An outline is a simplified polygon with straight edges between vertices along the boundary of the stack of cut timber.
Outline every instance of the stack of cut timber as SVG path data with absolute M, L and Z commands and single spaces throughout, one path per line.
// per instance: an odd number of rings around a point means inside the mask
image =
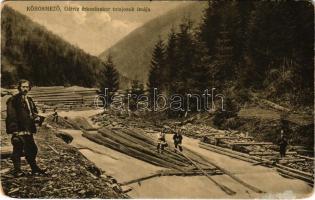
M 86 88 L 74 86 L 72 87 L 54 86 L 56 87 L 33 87 L 29 94 L 33 98 L 36 103 L 41 104 L 52 106 L 60 105 L 58 107 L 62 105 L 67 106 L 83 105 L 88 106 L 92 106 L 94 103 L 95 98 L 97 94 L 97 89 L 95 88 Z
M 306 159 L 304 162 L 294 162 L 284 163 L 285 166 L 291 167 L 295 169 L 297 169 L 301 171 L 308 172 L 306 173 L 314 174 L 314 160 L 311 160 L 307 158 Z
M 248 155 L 261 156 L 275 156 L 279 155 L 279 152 L 273 151 L 263 151 L 265 152 L 259 151 L 253 151 L 248 153 L 250 154 Z M 298 153 L 296 152 L 286 152 L 286 155 L 295 155 Z
M 283 159 L 281 159 L 277 162 L 281 164 L 294 163 L 299 162 L 303 162 L 306 160 L 302 158 L 290 158 L 286 157 Z
M 83 132 L 83 136 L 97 143 L 105 146 L 120 152 L 155 165 L 163 167 L 168 168 L 184 171 L 194 168 L 187 159 L 180 155 L 172 151 L 166 150 L 161 154 L 157 153 L 156 148 L 157 142 L 151 137 L 143 133 L 136 131 L 136 129 L 131 129 L 127 128 L 121 129 L 113 129 L 103 128 L 98 131 L 98 134 L 91 134 L 87 132 Z M 201 160 L 197 156 L 191 155 L 192 159 L 199 163 L 203 167 L 209 167 L 210 165 Z

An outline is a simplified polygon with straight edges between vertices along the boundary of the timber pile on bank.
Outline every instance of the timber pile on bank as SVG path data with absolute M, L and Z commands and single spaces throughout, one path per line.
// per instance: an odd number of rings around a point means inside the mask
M 189 137 L 198 138 L 203 142 L 199 145 L 203 148 L 233 157 L 239 159 L 251 162 L 256 165 L 266 165 L 270 167 L 276 167 L 279 172 L 285 174 L 289 174 L 294 177 L 299 178 L 313 184 L 314 165 L 314 161 L 313 157 L 302 155 L 300 152 L 301 147 L 295 146 L 289 146 L 287 155 L 284 159 L 280 159 L 279 152 L 279 147 L 276 143 L 261 141 L 257 141 L 256 138 L 252 137 L 249 132 L 233 130 L 220 130 L 201 123 L 195 124 L 197 122 L 189 119 L 182 123 L 170 123 L 168 120 L 168 125 L 172 127 L 176 126 L 184 130 L 183 134 Z M 133 122 L 128 116 L 118 115 L 114 115 L 107 111 L 92 118 L 92 121 L 100 126 L 108 128 L 99 132 L 98 136 L 85 134 L 86 137 L 93 137 L 94 141 L 102 144 L 111 148 L 115 148 L 122 152 L 121 146 L 131 145 L 128 143 L 121 144 L 120 141 L 123 141 L 116 132 L 123 132 L 117 130 L 125 130 L 139 128 L 135 132 L 149 135 L 157 135 L 161 128 L 156 126 L 151 122 L 147 121 L 143 122 L 138 122 L 136 117 Z M 101 142 L 104 138 L 115 141 L 109 141 Z M 153 152 L 156 148 L 153 144 L 151 148 Z M 129 136 L 126 132 L 123 136 Z M 148 159 L 152 164 L 152 158 Z M 113 134 L 115 138 L 111 138 Z M 119 140 L 119 144 L 113 144 L 118 142 Z M 149 140 L 144 143 L 150 142 Z
M 60 139 L 55 136 L 54 131 L 43 126 L 40 131 L 36 134 L 35 139 L 39 148 L 38 163 L 40 167 L 47 168 L 49 175 L 47 176 L 29 176 L 17 178 L 13 178 L 10 172 L 12 165 L 11 161 L 8 159 L 1 159 L 1 181 L 3 190 L 6 195 L 15 198 L 123 198 L 127 197 L 122 192 L 120 186 L 116 184 L 114 179 L 104 174 L 92 163 L 83 156 L 77 149 L 66 144 Z M 22 161 L 22 170 L 26 172 L 30 170 L 24 158 Z
M 190 123 L 167 123 L 172 127 L 176 126 L 185 130 L 183 134 L 187 136 L 193 134 L 195 138 L 199 138 L 202 142 L 200 147 L 239 159 L 251 162 L 255 165 L 265 165 L 271 167 L 275 167 L 282 174 L 301 179 L 309 183 L 313 184 L 314 181 L 313 176 L 314 161 L 312 157 L 300 155 L 295 149 L 297 147 L 290 147 L 285 159 L 279 159 L 278 146 L 270 142 L 258 142 L 246 132 L 227 130 L 219 130 L 203 124 L 194 124 Z M 85 131 L 83 136 L 95 142 L 131 156 L 137 158 L 155 165 L 177 170 L 188 170 L 187 166 L 192 167 L 190 163 L 179 155 L 172 152 L 162 155 L 158 154 L 156 151 L 157 138 L 151 137 L 157 135 L 161 129 L 149 121 L 142 122 L 140 118 L 133 118 L 122 115 L 115 115 L 107 111 L 92 117 L 92 122 L 102 127 L 96 134 Z M 199 157 L 193 154 L 189 157 L 194 158 L 196 162 L 200 162 Z M 203 163 L 204 167 L 209 166 L 214 167 L 209 163 Z
M 219 132 L 215 132 L 207 135 L 202 138 L 202 142 L 223 148 L 225 148 L 239 152 L 244 153 L 252 157 L 259 157 L 261 161 L 264 160 L 268 160 L 272 163 L 276 163 L 291 167 L 296 169 L 302 171 L 309 173 L 310 175 L 314 174 L 314 163 L 312 157 L 306 156 L 301 155 L 296 151 L 294 146 L 288 148 L 285 158 L 281 159 L 279 153 L 279 146 L 270 142 L 257 142 L 254 138 L 249 136 L 241 132 L 235 131 L 226 131 L 223 133 Z
M 134 128 L 103 128 L 99 129 L 97 134 L 94 133 L 92 134 L 84 131 L 83 136 L 97 143 L 105 146 L 128 155 L 147 162 L 152 164 L 158 166 L 181 171 L 187 171 L 195 169 L 187 159 L 180 154 L 173 152 L 173 148 L 166 148 L 164 152 L 160 154 L 157 151 L 157 140 L 153 138 L 151 134 L 146 133 L 140 129 Z M 189 157 L 199 164 L 204 168 L 216 168 L 211 166 L 212 165 L 201 160 L 195 155 L 191 152 L 189 152 Z
M 237 132 L 232 133 L 227 131 L 225 134 L 215 134 L 204 136 L 201 143 L 200 142 L 200 147 L 236 158 L 250 162 L 254 163 L 255 165 L 260 164 L 265 165 L 271 167 L 276 167 L 279 172 L 283 174 L 288 174 L 292 177 L 298 178 L 313 184 L 314 180 L 314 159 L 311 157 L 299 155 L 298 152 L 294 151 L 294 148 L 289 148 L 285 158 L 280 158 L 279 151 L 279 147 L 273 143 L 267 142 L 257 142 L 251 137 L 249 137 L 244 134 Z
M 97 94 L 98 89 L 94 88 L 85 88 L 76 86 L 68 87 L 58 86 L 53 87 L 33 87 L 29 94 L 40 108 L 46 110 L 51 110 L 55 107 L 58 107 L 59 110 L 66 109 L 64 110 L 71 109 L 79 109 L 83 107 L 89 107 L 94 106 L 94 100 Z
M 312 153 L 304 154 L 310 150 L 303 146 L 289 145 L 287 151 L 286 157 L 284 159 L 280 159 L 279 151 L 279 147 L 276 142 L 277 135 L 274 134 L 273 142 L 269 141 L 258 140 L 251 132 L 239 130 L 219 130 L 203 123 L 199 123 L 203 120 L 202 118 L 198 120 L 191 116 L 191 119 L 185 120 L 189 123 L 178 123 L 178 127 L 184 130 L 183 134 L 189 137 L 199 139 L 205 144 L 209 144 L 218 149 L 212 148 L 210 149 L 219 153 L 226 154 L 221 148 L 237 153 L 241 153 L 247 157 L 252 157 L 256 158 L 256 161 L 263 164 L 269 163 L 270 165 L 277 164 L 290 168 L 292 171 L 297 170 L 301 172 L 305 172 L 308 179 L 313 180 L 314 168 L 314 157 Z M 293 132 L 297 134 L 297 128 L 292 126 Z M 275 125 L 273 132 L 280 125 Z

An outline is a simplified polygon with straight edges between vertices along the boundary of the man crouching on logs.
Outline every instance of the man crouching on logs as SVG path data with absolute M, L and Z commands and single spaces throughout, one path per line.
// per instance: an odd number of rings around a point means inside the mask
M 158 137 L 157 152 L 163 154 L 164 148 L 168 146 L 167 145 L 165 137 L 166 130 L 165 128 L 159 133 Z
M 6 132 L 12 135 L 11 142 L 13 146 L 13 151 L 11 157 L 14 166 L 13 175 L 16 177 L 24 176 L 25 175 L 21 170 L 21 158 L 24 152 L 25 157 L 32 170 L 32 175 L 46 175 L 46 170 L 40 169 L 36 163 L 36 157 L 38 149 L 33 137 L 33 135 L 37 132 L 35 123 L 41 124 L 45 118 L 38 115 L 37 109 L 31 97 L 28 97 L 27 94 L 31 89 L 30 81 L 23 79 L 19 81 L 18 86 L 19 93 L 15 95 L 8 99 L 7 104 Z

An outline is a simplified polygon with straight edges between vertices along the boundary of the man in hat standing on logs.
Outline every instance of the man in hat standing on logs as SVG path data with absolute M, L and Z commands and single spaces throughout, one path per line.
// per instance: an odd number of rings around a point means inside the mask
M 182 146 L 182 138 L 183 140 L 182 135 L 180 132 L 181 131 L 177 129 L 176 131 L 175 129 L 175 132 L 173 136 L 173 138 L 175 149 L 174 151 L 176 152 L 177 151 L 177 147 L 178 147 L 180 152 L 181 152 L 183 151 Z
M 33 175 L 45 174 L 45 170 L 39 168 L 36 162 L 36 157 L 38 149 L 33 137 L 33 135 L 37 132 L 35 123 L 41 124 L 44 118 L 37 115 L 37 109 L 31 97 L 28 97 L 27 94 L 31 88 L 30 81 L 23 79 L 19 81 L 18 86 L 19 93 L 15 95 L 8 99 L 7 104 L 6 132 L 12 135 L 11 142 L 13 146 L 13 151 L 11 157 L 14 167 L 13 174 L 15 177 L 19 177 L 25 175 L 21 170 L 21 158 L 23 155 L 23 151 L 27 161 L 31 168 Z
M 284 135 L 284 131 L 282 129 L 281 132 L 280 139 L 278 143 L 279 143 L 280 154 L 280 158 L 284 158 L 286 154 L 286 151 L 288 143 Z

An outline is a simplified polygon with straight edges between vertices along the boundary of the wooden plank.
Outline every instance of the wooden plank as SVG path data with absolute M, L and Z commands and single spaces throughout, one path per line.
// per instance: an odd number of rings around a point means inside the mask
M 285 169 L 279 168 L 277 168 L 277 172 L 278 171 L 285 174 L 295 178 L 297 178 L 307 182 L 311 184 L 314 184 L 314 178 L 311 176 L 307 176 L 291 172 L 291 171 Z
M 279 155 L 279 152 L 249 152 L 249 155 L 262 156 L 274 156 Z M 286 155 L 295 155 L 298 153 L 296 152 L 287 152 Z
M 119 184 L 123 186 L 139 182 L 153 178 L 157 177 L 166 176 L 199 176 L 204 174 L 202 172 L 194 171 L 196 170 L 182 172 L 173 170 L 164 170 L 160 172 L 159 172 L 146 176 L 132 180 L 131 180 L 124 182 L 123 182 Z M 213 176 L 214 175 L 220 175 L 224 174 L 220 171 L 218 170 L 205 170 L 208 174 Z
M 182 155 L 188 160 L 195 166 L 210 180 L 216 185 L 223 191 L 227 194 L 230 195 L 235 195 L 236 193 L 236 192 L 224 185 L 219 183 L 209 176 L 203 169 L 188 157 L 183 153 L 179 151 L 178 152 Z
M 199 143 L 202 146 L 208 147 L 212 149 L 220 150 L 220 152 L 224 153 L 232 157 L 236 157 L 240 159 L 248 160 L 248 162 L 261 161 L 262 161 L 271 165 L 275 164 L 274 163 L 273 161 L 267 160 L 266 159 L 255 156 L 250 156 L 247 154 L 235 151 L 225 148 L 220 147 L 213 145 L 201 142 Z M 244 159 L 245 158 L 247 159 Z
M 1 159 L 5 159 L 10 157 L 12 153 L 12 146 L 3 146 L 5 147 L 1 147 Z
M 211 169 L 215 169 L 217 168 L 213 166 L 198 153 L 195 152 L 187 148 L 184 148 L 185 154 L 191 159 L 196 162 L 202 166 L 202 168 L 206 169 L 207 168 Z
M 261 164 L 265 164 L 268 166 L 274 166 L 278 169 L 287 171 L 291 173 L 293 173 L 294 177 L 298 178 L 305 181 L 310 182 L 310 180 L 313 180 L 313 175 L 309 173 L 305 172 L 292 168 L 284 166 L 285 165 L 278 164 L 270 160 L 265 159 L 254 156 L 249 156 L 250 160 L 255 160 L 258 162 L 254 162 L 254 165 Z M 247 160 L 243 158 L 246 157 L 246 154 L 237 152 L 212 145 L 208 144 L 204 145 L 206 143 L 200 143 L 201 147 L 203 148 L 208 146 L 208 150 L 209 148 L 211 150 L 210 146 L 211 148 L 212 146 L 212 150 L 214 149 L 218 150 L 219 149 L 224 153 L 229 156 L 228 152 L 232 152 L 230 153 L 231 157 L 239 158 L 235 155 L 240 155 L 245 161 Z M 233 152 L 234 155 L 232 155 Z
M 270 142 L 254 142 L 248 143 L 244 142 L 241 142 L 237 143 L 230 143 L 230 145 L 237 146 L 242 146 L 257 145 L 271 145 L 274 143 Z
M 279 158 L 278 163 L 282 164 L 291 163 L 300 162 L 304 162 L 305 160 L 306 159 L 298 158 L 292 158 L 290 159 L 280 159 Z

